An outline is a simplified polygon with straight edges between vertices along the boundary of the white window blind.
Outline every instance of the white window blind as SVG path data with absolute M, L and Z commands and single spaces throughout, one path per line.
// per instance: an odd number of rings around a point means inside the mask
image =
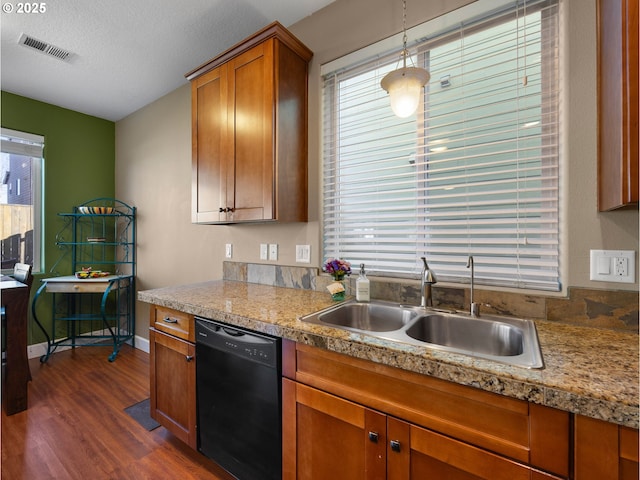
M 468 255 L 474 255 L 477 283 L 547 290 L 559 290 L 559 139 L 558 1 L 528 1 L 462 23 L 412 47 L 414 63 L 430 70 L 431 78 L 424 91 L 424 101 L 415 115 L 404 120 L 394 116 L 379 82 L 386 73 L 397 68 L 399 51 L 324 75 L 323 168 L 323 248 L 325 257 L 342 257 L 356 264 L 365 263 L 369 273 L 410 278 L 419 274 L 422 267 L 421 256 L 425 256 L 440 281 L 466 282 L 469 276 L 466 264 Z
M 1 151 L 6 153 L 22 155 L 39 158 L 43 156 L 44 142 L 44 138 L 43 136 L 2 128 L 0 137 L 1 147 Z

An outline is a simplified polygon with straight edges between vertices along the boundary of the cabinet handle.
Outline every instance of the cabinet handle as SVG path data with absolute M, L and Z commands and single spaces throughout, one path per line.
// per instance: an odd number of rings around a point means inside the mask
M 189 355 L 188 355 L 185 357 L 187 362 L 189 362 L 193 360 L 194 358 L 193 356 Z
M 377 432 L 369 432 L 368 434 L 369 440 L 373 442 L 373 443 L 377 443 L 378 442 L 378 438 L 379 436 Z
M 400 452 L 400 442 L 397 440 L 391 440 L 390 442 L 390 446 L 393 452 Z
M 164 322 L 172 324 L 177 323 L 178 323 L 178 320 L 174 318 L 169 317 L 165 317 L 163 320 Z
M 220 207 L 219 210 L 220 213 L 222 213 L 226 212 L 226 209 L 222 207 Z

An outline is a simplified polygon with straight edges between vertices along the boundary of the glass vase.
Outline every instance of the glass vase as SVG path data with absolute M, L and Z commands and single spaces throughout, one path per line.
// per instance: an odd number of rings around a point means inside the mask
M 346 292 L 346 286 L 344 281 L 342 280 L 337 280 L 333 283 L 337 283 L 342 285 L 343 289 L 342 291 L 335 293 L 331 294 L 333 300 L 336 301 L 341 301 L 345 300 Z

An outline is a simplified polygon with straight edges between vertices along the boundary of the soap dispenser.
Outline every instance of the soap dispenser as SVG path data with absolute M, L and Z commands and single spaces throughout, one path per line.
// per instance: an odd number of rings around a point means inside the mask
M 356 281 L 356 300 L 359 302 L 370 302 L 370 282 L 366 275 L 364 262 L 360 266 L 360 274 Z

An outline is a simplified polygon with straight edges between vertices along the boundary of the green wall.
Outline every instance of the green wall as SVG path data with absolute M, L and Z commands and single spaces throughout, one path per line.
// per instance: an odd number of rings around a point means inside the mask
M 68 212 L 75 206 L 97 197 L 113 197 L 115 193 L 115 123 L 17 95 L 1 91 L 1 123 L 2 127 L 45 136 L 44 161 L 44 245 L 43 274 L 47 274 L 59 258 L 61 253 L 55 245 L 56 234 L 64 226 L 57 212 Z M 60 275 L 72 275 L 70 264 L 66 259 L 55 268 Z M 32 328 L 29 343 L 39 343 L 45 339 L 40 333 Z M 40 284 L 39 279 L 43 276 L 37 274 L 34 283 L 32 291 L 36 291 Z

